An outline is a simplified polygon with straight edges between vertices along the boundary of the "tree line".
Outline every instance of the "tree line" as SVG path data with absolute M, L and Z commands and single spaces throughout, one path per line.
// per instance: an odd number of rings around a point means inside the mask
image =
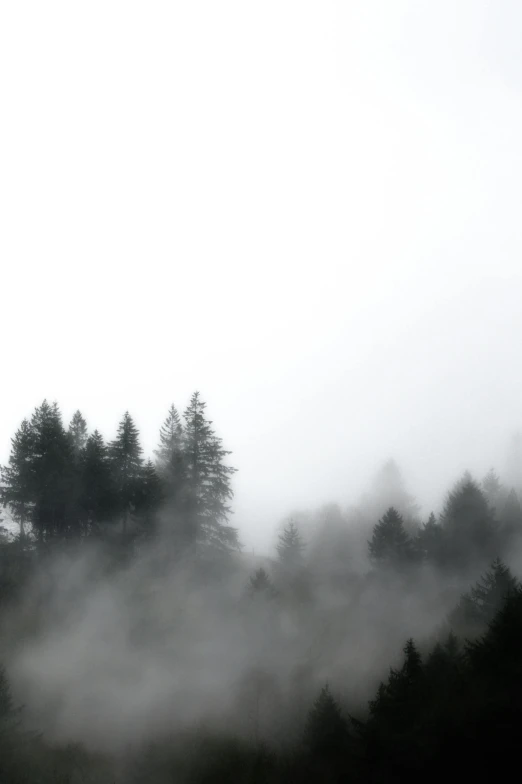
M 117 531 L 124 542 L 143 536 L 153 537 L 160 523 L 160 511 L 169 528 L 169 533 L 180 549 L 205 544 L 222 551 L 238 548 L 238 533 L 229 523 L 232 475 L 236 470 L 225 462 L 228 455 L 205 413 L 206 405 L 196 391 L 181 416 L 173 404 L 161 428 L 154 460 L 144 459 L 138 429 L 127 411 L 120 421 L 115 439 L 107 444 L 98 429 L 90 433 L 81 411 L 76 411 L 68 427 L 64 426 L 58 404 L 45 401 L 20 426 L 12 439 L 9 461 L 1 470 L 0 500 L 18 526 L 20 540 L 25 541 L 31 536 L 39 545 L 55 541 L 110 536 Z
M 518 762 L 522 712 L 522 587 L 510 565 L 522 542 L 522 511 L 516 489 L 503 487 L 493 470 L 479 483 L 466 473 L 449 492 L 441 512 L 421 522 L 416 502 L 402 487 L 395 467 L 387 465 L 385 480 L 367 502 L 361 534 L 366 557 L 364 570 L 354 571 L 349 555 L 357 540 L 346 516 L 330 508 L 322 534 L 304 535 L 297 516 L 287 521 L 278 537 L 274 557 L 245 575 L 242 601 L 234 611 L 245 619 L 250 634 L 269 639 L 280 618 L 297 626 L 326 612 L 322 592 L 346 613 L 370 585 L 372 601 L 385 605 L 388 593 L 399 583 L 407 595 L 423 590 L 423 574 L 430 570 L 440 588 L 473 579 L 428 636 L 403 640 L 402 661 L 390 667 L 366 704 L 348 700 L 330 680 L 321 681 L 314 697 L 295 710 L 277 742 L 267 742 L 257 728 L 252 734 L 199 727 L 128 751 L 124 760 L 91 751 L 86 744 L 52 744 L 25 726 L 24 712 L 14 701 L 7 672 L 0 667 L 0 779 L 7 784 L 90 781 L 207 784 L 229 781 L 251 784 L 315 783 L 439 781 L 442 776 L 492 777 Z M 173 552 L 192 554 L 203 549 L 214 557 L 233 554 L 239 547 L 238 531 L 230 525 L 233 468 L 205 410 L 205 404 L 196 392 L 181 416 L 172 405 L 160 430 L 153 461 L 144 458 L 136 425 L 126 411 L 113 441 L 106 443 L 99 431 L 90 432 L 80 411 L 65 428 L 58 405 L 44 401 L 14 434 L 9 462 L 2 469 L 1 501 L 18 528 L 17 538 L 0 546 L 0 622 L 6 609 L 16 612 L 16 599 L 9 594 L 9 570 L 21 551 L 42 555 L 64 542 L 128 545 L 171 542 Z M 254 684 L 254 718 L 263 689 L 271 687 L 271 674 L 262 670 L 248 674 Z M 130 547 L 131 557 L 140 558 L 140 548 Z M 355 628 L 352 643 L 356 648 L 359 629 Z

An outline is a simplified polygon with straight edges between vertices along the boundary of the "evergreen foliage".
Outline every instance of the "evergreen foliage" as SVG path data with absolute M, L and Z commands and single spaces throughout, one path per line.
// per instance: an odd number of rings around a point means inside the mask
M 271 600 L 277 597 L 278 593 L 269 576 L 265 569 L 259 568 L 249 580 L 248 593 L 251 598 L 254 598 L 259 596 Z
M 512 574 L 510 570 L 498 557 L 492 563 L 490 567 L 470 590 L 462 596 L 457 606 L 449 616 L 449 621 L 453 628 L 464 636 L 484 630 L 487 624 L 491 622 L 495 614 L 503 605 L 508 597 L 519 589 L 519 582 Z
M 302 537 L 297 527 L 291 520 L 284 528 L 278 539 L 277 550 L 280 564 L 288 568 L 295 568 L 303 564 L 303 555 L 305 547 Z
M 125 413 L 119 425 L 116 439 L 109 445 L 109 456 L 116 493 L 117 510 L 121 520 L 123 538 L 127 535 L 128 524 L 138 504 L 141 491 L 142 469 L 142 449 L 139 442 L 139 433 L 129 412 Z
M 303 741 L 305 747 L 310 754 L 321 757 L 338 757 L 346 752 L 349 739 L 348 726 L 342 715 L 340 707 L 332 695 L 328 683 L 322 689 L 309 712 L 304 730 Z
M 491 555 L 499 546 L 498 529 L 491 510 L 484 494 L 473 480 L 465 476 L 449 495 L 444 508 L 441 519 L 444 533 L 444 557 L 447 565 L 457 569 L 469 569 L 473 564 L 487 561 Z
M 390 507 L 384 516 L 374 527 L 372 537 L 368 544 L 370 557 L 374 563 L 399 568 L 418 562 L 418 554 L 414 542 L 405 530 L 402 517 L 394 508 Z
M 36 482 L 34 458 L 33 430 L 28 420 L 24 419 L 11 441 L 11 452 L 8 465 L 2 467 L 1 472 L 2 485 L 0 498 L 3 505 L 8 507 L 14 520 L 19 524 L 21 540 L 25 537 L 26 524 L 32 524 L 35 501 L 35 490 Z
M 116 490 L 107 448 L 100 432 L 96 430 L 88 437 L 83 454 L 81 464 L 81 485 L 80 504 L 85 513 L 90 531 L 99 530 L 100 526 L 109 522 L 115 512 L 116 502 Z
M 225 461 L 230 452 L 223 448 L 222 441 L 215 433 L 205 413 L 206 405 L 201 398 L 199 392 L 194 392 L 184 414 L 184 481 L 182 506 L 184 517 L 184 543 L 190 546 L 203 544 L 219 552 L 226 552 L 239 547 L 237 530 L 228 524 L 228 520 L 232 510 L 229 503 L 233 496 L 230 479 L 237 469 L 227 465 Z
M 80 460 L 86 445 L 88 437 L 88 433 L 87 424 L 83 416 L 79 410 L 77 410 L 72 417 L 68 430 L 72 445 L 72 451 L 76 461 Z

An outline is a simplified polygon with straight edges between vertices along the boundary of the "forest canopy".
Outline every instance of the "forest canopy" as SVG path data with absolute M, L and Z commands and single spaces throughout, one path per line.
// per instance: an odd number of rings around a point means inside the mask
M 506 485 L 493 469 L 479 482 L 466 472 L 448 491 L 439 511 L 424 515 L 393 460 L 384 464 L 370 492 L 346 510 L 334 503 L 281 521 L 271 554 L 253 556 L 241 549 L 240 532 L 232 523 L 234 467 L 197 391 L 181 413 L 173 404 L 165 416 L 152 457 L 144 455 L 134 418 L 125 411 L 110 442 L 77 411 L 65 426 L 58 404 L 44 401 L 22 422 L 12 438 L 9 459 L 0 472 L 4 527 L 0 543 L 1 660 L 0 679 L 0 777 L 3 782 L 41 781 L 266 782 L 412 781 L 420 776 L 438 781 L 452 760 L 453 770 L 475 776 L 515 760 L 521 722 L 522 596 L 520 577 L 522 530 L 521 486 Z

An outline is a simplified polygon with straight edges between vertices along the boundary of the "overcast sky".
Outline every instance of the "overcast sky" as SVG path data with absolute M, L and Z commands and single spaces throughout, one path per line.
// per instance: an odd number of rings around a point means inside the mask
M 261 547 L 287 509 L 356 496 L 380 461 L 395 455 L 426 511 L 464 467 L 480 472 L 496 461 L 500 470 L 509 436 L 522 424 L 522 4 L 516 0 L 320 0 L 91 2 L 7 0 L 0 5 L 0 142 L 1 362 L 0 460 L 6 460 L 13 429 L 45 397 L 59 400 L 67 420 L 77 407 L 109 438 L 126 408 L 134 415 L 148 453 L 171 401 L 183 409 L 193 389 L 199 389 L 237 467 L 235 521 L 247 546 Z

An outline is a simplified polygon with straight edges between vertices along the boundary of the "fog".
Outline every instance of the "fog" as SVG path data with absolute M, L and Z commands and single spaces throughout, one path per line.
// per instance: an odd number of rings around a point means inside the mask
M 263 563 L 278 586 L 283 588 L 276 559 L 260 561 L 242 557 L 221 579 L 206 586 L 194 564 L 166 562 L 167 542 L 162 539 L 127 569 L 117 574 L 104 574 L 104 552 L 94 547 L 82 555 L 76 552 L 54 557 L 36 575 L 11 613 L 4 620 L 2 647 L 18 699 L 25 704 L 25 720 L 30 728 L 43 729 L 50 742 L 82 742 L 92 749 L 121 753 L 142 743 L 203 726 L 219 733 L 224 727 L 247 739 L 280 745 L 300 736 L 304 713 L 326 680 L 337 694 L 360 712 L 391 663 L 398 663 L 404 639 L 414 634 L 424 645 L 436 638 L 467 582 L 463 579 L 444 587 L 435 571 L 426 567 L 413 583 L 392 575 L 384 583 L 371 577 L 360 532 L 352 534 L 349 560 L 336 558 L 326 539 L 312 547 L 313 570 L 307 581 L 302 605 L 295 588 L 272 605 L 260 597 L 253 600 L 247 595 L 248 577 Z M 326 521 L 343 531 L 336 508 L 312 516 L 309 533 Z M 331 583 L 337 569 L 343 577 L 339 586 Z
M 447 0 L 431 3 L 414 0 L 291 0 L 128 3 L 96 0 L 86 5 L 22 0 L 0 6 L 0 98 L 5 119 L 0 126 L 0 186 L 3 330 L 0 432 L 0 464 L 7 465 L 14 431 L 43 399 L 59 401 L 66 426 L 76 409 L 111 442 L 125 410 L 133 415 L 146 458 L 154 455 L 161 425 L 172 402 L 182 411 L 194 390 L 200 390 L 233 467 L 233 518 L 242 547 L 224 567 L 180 555 L 172 541 L 168 504 L 161 505 L 158 536 L 138 542 L 138 555 L 115 566 L 113 551 L 97 540 L 46 551 L 2 616 L 2 655 L 17 702 L 26 703 L 24 721 L 54 743 L 81 742 L 89 748 L 124 755 L 151 740 L 203 726 L 274 746 L 298 737 L 310 704 L 327 681 L 342 705 L 361 712 L 411 636 L 427 651 L 448 629 L 448 615 L 488 563 L 479 557 L 449 578 L 429 556 L 411 572 L 381 575 L 367 552 L 372 530 L 390 506 L 397 506 L 414 541 L 433 511 L 438 521 L 453 486 L 468 470 L 479 485 L 491 467 L 499 471 L 503 494 L 491 517 L 501 526 L 510 488 L 522 488 L 522 366 L 517 357 L 522 327 L 522 100 L 521 5 L 513 0 Z M 293 519 L 306 543 L 302 584 L 288 579 L 277 558 L 278 536 Z M 264 567 L 280 597 L 264 604 L 248 596 L 249 579 Z M 500 553 L 517 576 L 522 576 L 521 537 Z M 383 490 L 383 467 L 394 460 L 403 479 Z M 43 545 L 36 532 L 28 549 Z
M 482 474 L 490 461 L 501 466 L 511 433 L 520 426 L 521 379 L 515 341 L 521 327 L 520 291 L 521 63 L 518 39 L 521 12 L 517 2 L 372 3 L 305 2 L 154 4 L 154 8 L 119 2 L 90 3 L 84 10 L 58 2 L 5 4 L 0 13 L 2 101 L 8 121 L 2 125 L 3 317 L 10 336 L 4 342 L 0 447 L 4 461 L 14 426 L 44 397 L 61 400 L 66 417 L 77 407 L 110 438 L 124 409 L 134 413 L 149 454 L 168 405 L 201 388 L 240 470 L 236 482 L 236 521 L 247 546 L 266 549 L 272 524 L 293 504 L 314 505 L 358 493 L 383 458 L 396 457 L 429 510 L 453 476 L 466 466 Z

